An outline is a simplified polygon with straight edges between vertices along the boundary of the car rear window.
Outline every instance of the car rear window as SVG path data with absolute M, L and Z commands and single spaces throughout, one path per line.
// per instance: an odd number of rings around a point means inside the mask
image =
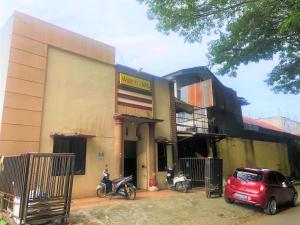
M 246 171 L 237 171 L 239 170 L 235 171 L 234 175 L 233 176 L 238 179 L 243 181 L 250 182 L 261 182 L 262 180 L 262 175 L 257 173 Z

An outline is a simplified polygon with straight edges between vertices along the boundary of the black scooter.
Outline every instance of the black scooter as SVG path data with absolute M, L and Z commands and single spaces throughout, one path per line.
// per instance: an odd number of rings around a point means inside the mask
M 136 196 L 136 187 L 132 184 L 133 176 L 123 177 L 118 178 L 111 181 L 109 178 L 110 175 L 107 168 L 103 171 L 103 176 L 99 184 L 96 189 L 96 192 L 98 197 L 102 197 L 109 196 L 110 198 L 114 196 L 122 196 L 130 200 L 134 200 Z

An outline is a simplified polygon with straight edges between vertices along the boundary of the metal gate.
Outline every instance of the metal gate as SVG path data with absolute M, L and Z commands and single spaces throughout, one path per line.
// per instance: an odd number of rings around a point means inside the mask
M 216 192 L 221 195 L 222 193 L 222 183 L 223 179 L 222 174 L 222 167 L 223 169 L 222 159 L 212 158 L 179 158 L 179 171 L 182 171 L 185 175 L 191 177 L 193 186 L 201 187 L 205 187 L 210 197 L 210 193 Z
M 205 161 L 205 185 L 206 195 L 209 199 L 212 195 L 217 195 L 221 197 L 223 192 L 223 161 L 222 159 L 214 158 L 207 158 Z
M 192 185 L 195 186 L 201 187 L 205 185 L 205 158 L 179 158 L 179 171 L 181 171 L 187 176 L 192 179 Z
M 2 158 L 0 165 L 0 193 L 4 201 L 3 209 L 9 211 L 13 214 L 15 222 L 19 224 L 44 224 L 51 221 L 60 220 L 65 220 L 69 217 L 73 179 L 73 175 L 75 158 L 75 154 L 45 153 L 31 153 L 18 156 Z

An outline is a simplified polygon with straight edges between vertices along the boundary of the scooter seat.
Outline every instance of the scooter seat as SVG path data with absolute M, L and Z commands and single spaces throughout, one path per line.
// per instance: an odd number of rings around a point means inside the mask
M 114 183 L 117 183 L 124 179 L 124 177 L 119 177 L 121 178 L 117 178 L 111 181 Z

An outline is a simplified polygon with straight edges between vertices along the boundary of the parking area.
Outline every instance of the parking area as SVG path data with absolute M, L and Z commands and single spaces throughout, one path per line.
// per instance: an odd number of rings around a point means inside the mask
M 226 204 L 223 198 L 213 198 L 207 199 L 203 190 L 199 189 L 186 194 L 168 190 L 156 192 L 138 192 L 136 200 L 132 201 L 121 198 L 113 198 L 110 200 L 107 198 L 88 198 L 72 200 L 72 207 L 71 211 L 70 224 L 77 225 L 165 225 L 169 224 L 180 225 L 276 225 L 298 225 L 300 220 L 300 201 L 297 206 L 293 208 L 285 207 L 280 207 L 279 213 L 273 216 L 266 215 L 259 209 L 252 206 L 237 203 L 233 204 Z M 299 193 L 300 193 L 300 186 L 296 186 Z M 8 214 L 0 214 L 0 218 Z M 13 221 L 6 218 L 13 225 Z
M 225 203 L 223 198 L 213 198 L 207 199 L 203 190 L 194 190 L 187 194 L 166 190 L 154 193 L 148 192 L 138 192 L 136 200 L 131 201 L 120 198 L 106 199 L 90 198 L 92 199 L 81 199 L 73 201 L 70 221 L 79 225 L 100 225 L 104 224 L 129 225 L 135 224 L 152 225 L 176 224 L 193 225 L 229 225 L 240 224 L 264 216 L 259 209 L 249 206 L 238 204 L 229 205 Z
M 132 201 L 119 198 L 114 198 L 110 200 L 107 198 L 103 199 L 95 198 L 73 200 L 72 206 L 70 222 L 79 225 L 148 225 L 165 225 L 169 224 L 180 225 L 238 225 L 242 224 L 247 225 L 261 224 L 280 225 L 285 225 L 288 218 L 290 224 L 296 225 L 300 220 L 300 204 L 298 199 L 298 206 L 293 208 L 285 207 L 280 207 L 278 215 L 273 216 L 265 215 L 261 210 L 255 207 L 238 203 L 232 204 L 225 203 L 224 199 L 219 197 L 207 199 L 204 190 L 198 189 L 186 194 L 168 190 L 156 192 L 138 192 L 136 200 Z M 300 192 L 300 186 L 296 186 L 299 194 Z

